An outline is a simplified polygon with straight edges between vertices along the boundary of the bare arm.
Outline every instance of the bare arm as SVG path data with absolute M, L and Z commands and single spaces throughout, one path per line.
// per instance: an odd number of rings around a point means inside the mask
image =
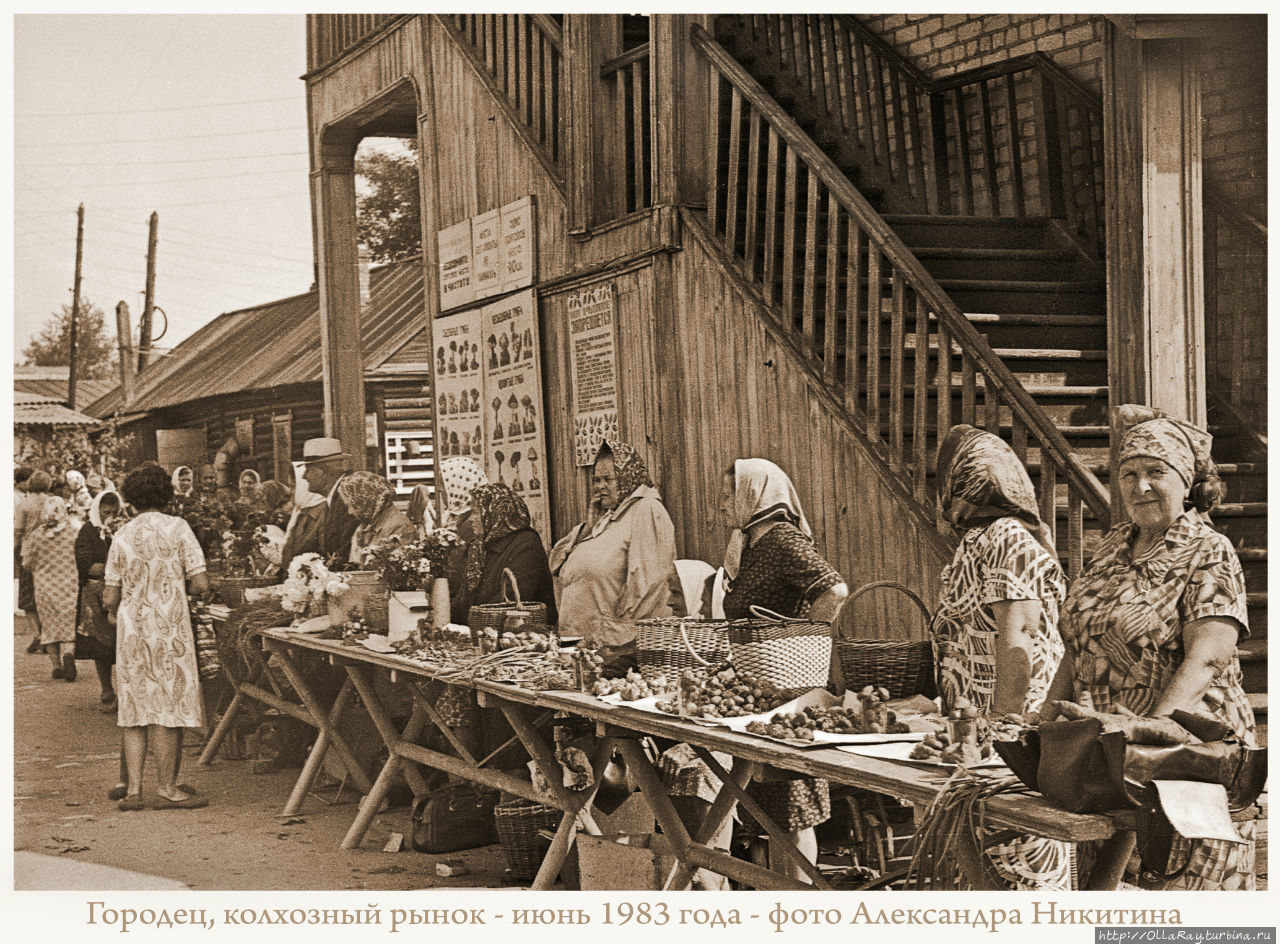
M 115 625 L 117 617 L 117 611 L 121 601 L 121 588 L 117 586 L 106 585 L 103 590 L 103 603 L 109 623 Z
M 848 595 L 848 585 L 842 582 L 830 588 L 815 600 L 808 616 L 815 621 L 829 621 L 833 620 L 839 608 L 840 604 Z
M 1050 707 L 1054 701 L 1074 701 L 1074 682 L 1075 670 L 1074 659 L 1068 650 L 1063 656 L 1050 687 L 1040 715 L 1040 722 L 1054 721 L 1058 713 Z
M 1167 715 L 1177 708 L 1194 712 L 1200 710 L 1200 700 L 1213 681 L 1230 663 L 1239 633 L 1239 625 L 1231 619 L 1220 617 L 1206 617 L 1187 624 L 1183 631 L 1184 659 L 1150 714 L 1154 716 Z
M 198 596 L 202 596 L 208 593 L 209 589 L 209 582 L 207 574 L 202 572 L 188 577 L 188 587 L 190 594 Z
M 1039 600 L 1008 600 L 991 603 L 991 607 L 997 629 L 996 652 L 996 676 L 991 713 L 996 716 L 1022 712 L 1030 682 L 1033 633 L 1039 624 L 1042 609 Z

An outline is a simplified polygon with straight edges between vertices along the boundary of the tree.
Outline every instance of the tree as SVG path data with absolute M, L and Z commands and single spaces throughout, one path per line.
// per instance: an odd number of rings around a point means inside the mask
M 77 339 L 77 378 L 101 378 L 107 376 L 117 363 L 117 347 L 114 332 L 107 333 L 104 311 L 87 299 L 82 299 L 79 313 Z M 52 313 L 42 329 L 24 350 L 24 364 L 28 366 L 68 366 L 70 362 L 70 331 L 72 308 L 71 304 L 63 304 L 59 312 Z
M 357 181 L 357 233 L 360 244 L 368 249 L 375 263 L 395 262 L 421 253 L 421 224 L 419 198 L 417 142 L 409 138 L 406 142 L 408 155 L 375 150 L 357 156 L 355 166 Z

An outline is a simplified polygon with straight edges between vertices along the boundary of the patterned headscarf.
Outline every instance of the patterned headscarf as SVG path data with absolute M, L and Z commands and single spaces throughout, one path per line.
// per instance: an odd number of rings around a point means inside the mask
M 69 526 L 70 522 L 67 504 L 62 498 L 53 495 L 46 497 L 41 511 L 40 524 L 40 530 L 46 536 L 56 535 Z
M 478 486 L 488 483 L 487 476 L 477 461 L 469 457 L 452 457 L 441 461 L 439 468 L 440 479 L 444 490 L 447 510 L 454 519 L 469 510 L 472 491 Z
M 780 467 L 768 460 L 756 458 L 736 460 L 734 464 L 734 528 L 725 554 L 724 567 L 730 580 L 736 578 L 742 554 L 746 546 L 748 529 L 756 524 L 775 519 L 787 520 L 797 527 L 806 537 L 812 539 L 812 530 L 802 510 L 798 495 L 790 478 Z
M 1155 458 L 1164 461 L 1179 474 L 1187 488 L 1204 479 L 1213 467 L 1211 456 L 1212 436 L 1206 431 L 1184 421 L 1179 420 L 1158 409 L 1130 404 L 1116 407 L 1115 417 L 1122 436 L 1118 459 L 1120 463 L 1133 458 Z
M 394 490 L 389 481 L 383 477 L 374 473 L 365 471 L 357 471 L 346 475 L 338 485 L 338 493 L 353 516 L 362 523 L 372 522 L 385 508 L 394 499 Z
M 513 492 L 509 485 L 504 484 L 487 484 L 476 487 L 472 493 L 471 501 L 479 519 L 475 522 L 476 538 L 470 542 L 467 553 L 466 582 L 468 590 L 473 590 L 478 586 L 482 576 L 486 557 L 486 546 L 504 536 L 531 528 L 530 514 L 524 500 Z
M 607 455 L 612 455 L 618 480 L 619 505 L 639 487 L 653 484 L 649 476 L 646 464 L 633 447 L 627 443 L 605 440 L 597 453 L 596 462 Z
M 1008 444 L 996 436 L 965 423 L 951 427 L 938 451 L 937 466 L 942 484 L 939 498 L 948 521 L 961 532 L 985 525 L 1004 517 L 1013 517 L 1022 521 L 1050 554 L 1055 551 L 1049 530 L 1040 519 L 1034 489 L 1026 469 Z

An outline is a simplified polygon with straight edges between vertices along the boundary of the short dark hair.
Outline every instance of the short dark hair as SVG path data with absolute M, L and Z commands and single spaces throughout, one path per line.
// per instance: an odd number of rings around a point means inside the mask
M 27 491 L 35 493 L 42 493 L 49 492 L 52 488 L 52 476 L 47 472 L 43 470 L 36 470 L 31 475 L 26 482 Z
M 172 500 L 174 492 L 172 483 L 169 476 L 161 466 L 154 462 L 147 462 L 127 474 L 121 488 L 122 497 L 138 511 L 163 509 Z
M 14 468 L 14 478 L 15 484 L 21 484 L 27 481 L 35 471 L 31 466 L 21 465 Z

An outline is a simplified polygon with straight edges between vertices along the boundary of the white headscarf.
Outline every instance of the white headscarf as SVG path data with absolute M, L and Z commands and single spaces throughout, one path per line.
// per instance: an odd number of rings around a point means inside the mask
M 775 519 L 789 520 L 808 538 L 812 538 L 812 530 L 802 510 L 799 499 L 793 484 L 785 472 L 775 464 L 765 459 L 737 459 L 734 464 L 734 482 L 733 515 L 735 528 L 725 552 L 724 567 L 730 580 L 736 578 L 742 553 L 746 546 L 748 529 L 762 522 Z
M 175 495 L 189 495 L 194 487 L 194 472 L 190 467 L 182 465 L 175 468 L 171 477 L 171 482 L 174 489 Z M 179 482 L 180 474 L 185 471 L 192 474 L 192 487 L 185 492 L 180 491 Z
M 103 540 L 110 536 L 110 531 L 101 514 L 101 504 L 105 497 L 110 496 L 114 497 L 119 507 L 118 516 L 124 511 L 125 504 L 119 494 L 112 490 L 105 489 L 94 497 L 89 507 L 88 520 L 91 525 L 97 528 Z

